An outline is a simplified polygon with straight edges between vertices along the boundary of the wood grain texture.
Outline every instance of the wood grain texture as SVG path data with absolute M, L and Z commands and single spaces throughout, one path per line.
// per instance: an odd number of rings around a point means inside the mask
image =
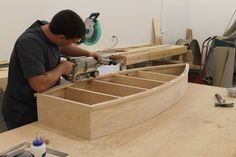
M 110 134 L 123 129 L 133 126 L 161 113 L 176 103 L 184 94 L 187 88 L 188 64 L 175 64 L 135 69 L 118 72 L 114 74 L 110 74 L 88 81 L 80 82 L 64 86 L 64 88 L 58 87 L 58 90 L 54 89 L 42 94 L 38 94 L 37 99 L 39 122 L 67 133 L 80 137 L 88 139 L 93 139 Z M 160 73 L 164 69 L 170 73 L 179 74 L 177 75 L 173 75 Z M 128 73 L 140 73 L 136 76 L 129 76 Z M 160 70 L 156 73 L 155 75 L 155 70 Z M 144 77 L 145 73 L 148 77 Z M 65 120 L 65 124 L 61 122 Z
M 146 90 L 144 89 L 123 85 L 109 82 L 98 80 L 92 80 L 94 81 L 82 82 L 78 84 L 74 84 L 72 87 L 83 89 L 89 90 L 101 93 L 110 94 L 110 95 L 119 96 L 121 97 L 130 95 L 144 91 Z
M 152 118 L 144 122 L 134 126 L 100 138 L 92 140 L 87 140 L 79 138 L 70 134 L 66 134 L 59 130 L 56 130 L 38 123 L 34 123 L 6 132 L 0 134 L 0 152 L 17 144 L 25 141 L 30 142 L 35 138 L 36 131 L 43 136 L 47 137 L 50 141 L 48 147 L 68 153 L 70 157 L 154 157 L 208 157 L 235 157 L 236 153 L 236 149 L 235 145 L 236 141 L 236 108 L 219 108 L 213 107 L 216 101 L 214 97 L 215 93 L 219 93 L 229 102 L 234 102 L 236 105 L 236 99 L 228 97 L 225 88 L 221 88 L 217 87 L 188 83 L 188 87 L 186 92 L 182 99 L 175 104 L 175 105 L 159 115 Z
M 117 62 L 121 63 L 122 69 L 126 69 L 126 66 L 138 63 L 140 63 L 148 61 L 157 60 L 166 57 L 176 56 L 181 56 L 187 52 L 187 48 L 186 46 L 176 45 L 156 45 L 154 46 L 147 46 L 130 49 L 126 51 L 112 53 L 110 54 L 110 58 Z
M 90 121 L 89 107 L 85 104 L 80 103 L 63 99 L 48 95 L 42 94 L 38 94 L 37 97 L 37 103 L 41 105 L 36 106 L 38 107 L 38 119 L 39 123 L 41 123 L 45 125 L 47 125 L 56 129 L 61 130 L 66 133 L 84 137 L 85 138 L 89 138 L 90 136 L 90 125 L 89 121 Z M 75 127 L 75 126 L 79 126 L 80 127 Z
M 8 72 L 8 68 L 0 68 L 0 88 L 1 90 L 5 90 L 6 88 L 7 82 Z
M 7 64 L 10 62 L 7 60 L 0 60 L 0 65 Z

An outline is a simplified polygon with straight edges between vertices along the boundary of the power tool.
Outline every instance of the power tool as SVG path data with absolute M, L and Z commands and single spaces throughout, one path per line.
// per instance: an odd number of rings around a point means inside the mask
M 96 12 L 95 13 L 91 13 L 89 17 L 85 19 L 84 23 L 86 28 L 85 36 L 82 40 L 81 43 L 84 43 L 86 45 L 93 45 L 97 43 L 100 38 L 101 34 L 101 26 L 98 20 L 97 19 L 100 14 L 101 13 Z
M 109 57 L 101 56 L 101 61 L 98 61 L 92 57 L 88 57 L 84 56 L 80 57 L 73 57 L 61 56 L 72 62 L 76 65 L 74 65 L 71 73 L 67 76 L 62 76 L 67 80 L 68 80 L 72 82 L 76 82 L 81 81 L 83 80 L 97 77 L 99 75 L 99 71 L 97 70 L 98 66 L 103 65 L 114 65 L 117 63 L 107 58 Z M 84 23 L 86 28 L 85 36 L 80 43 L 84 43 L 86 45 L 93 45 L 97 43 L 101 35 L 101 26 L 98 20 L 97 19 L 100 14 L 101 13 L 94 12 L 96 13 L 91 13 L 89 17 L 85 19 Z
M 97 70 L 98 66 L 103 65 L 116 65 L 117 63 L 113 61 L 106 57 L 102 56 L 100 61 L 97 61 L 95 58 L 91 57 L 81 56 L 83 57 L 66 57 L 67 60 L 73 62 L 74 64 L 71 74 L 70 74 L 66 76 L 62 76 L 67 80 L 72 82 L 76 82 L 93 78 L 97 77 L 99 75 L 99 71 Z

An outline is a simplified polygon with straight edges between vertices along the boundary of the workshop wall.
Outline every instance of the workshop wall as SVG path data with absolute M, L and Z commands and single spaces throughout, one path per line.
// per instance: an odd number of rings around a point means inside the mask
M 216 35 L 221 36 L 222 36 L 224 32 L 226 27 L 230 20 L 236 8 L 236 1 L 234 0 L 223 0 L 225 1 L 219 0 L 191 0 L 190 5 L 190 15 L 189 27 L 193 29 L 193 34 L 194 38 L 198 40 L 201 45 L 203 41 L 207 38 L 207 37 Z M 231 23 L 232 24 L 236 18 L 236 14 Z
M 14 1 L 8 0 L 10 1 L 2 1 L 0 8 L 0 15 L 1 23 L 0 28 L 1 32 L 0 45 L 0 59 L 9 59 L 12 49 L 17 38 L 22 32 L 36 20 L 39 19 L 50 20 L 55 13 L 63 9 L 71 9 L 75 11 L 84 19 L 89 16 L 93 12 L 100 12 L 99 20 L 102 26 L 102 34 L 101 38 L 97 44 L 86 48 L 93 50 L 100 50 L 108 48 L 114 45 L 114 41 L 112 39 L 113 34 L 118 37 L 119 41 L 116 47 L 119 47 L 142 44 L 149 44 L 153 42 L 153 36 L 152 17 L 158 17 L 161 23 L 161 29 L 164 34 L 166 42 L 171 43 L 169 42 L 175 43 L 177 39 L 185 37 L 185 31 L 187 24 L 189 4 L 188 0 L 175 1 L 171 0 L 128 0 L 130 1 L 102 0 L 97 1 L 91 0 L 46 0 L 36 1 L 28 0 Z

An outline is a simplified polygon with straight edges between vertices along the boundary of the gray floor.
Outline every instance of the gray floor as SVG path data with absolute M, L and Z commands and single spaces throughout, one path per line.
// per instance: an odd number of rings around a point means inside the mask
M 4 93 L 5 92 L 0 92 L 0 133 L 6 131 L 7 129 L 3 120 L 2 109 L 2 104 Z

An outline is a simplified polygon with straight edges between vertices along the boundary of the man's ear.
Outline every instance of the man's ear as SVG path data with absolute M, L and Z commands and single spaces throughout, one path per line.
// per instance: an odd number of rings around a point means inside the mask
M 61 40 L 65 39 L 65 36 L 63 35 L 58 35 L 58 36 Z

